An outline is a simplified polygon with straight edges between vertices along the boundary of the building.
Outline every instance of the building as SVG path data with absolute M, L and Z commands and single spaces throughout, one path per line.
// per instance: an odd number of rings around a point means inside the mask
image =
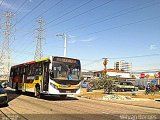
M 92 78 L 93 78 L 94 74 L 92 71 L 86 71 L 88 72 L 84 71 L 82 73 L 82 78 L 83 76 L 84 80 L 88 80 Z
M 114 63 L 114 69 L 116 70 L 120 70 L 125 72 L 129 72 L 129 74 L 132 70 L 132 66 L 131 63 L 126 62 L 123 60 L 119 61 L 118 61 Z
M 131 78 L 131 76 L 129 72 L 125 72 L 120 70 L 111 69 L 107 69 L 107 74 L 106 72 L 107 76 L 113 77 L 124 78 Z M 104 70 L 100 70 L 102 71 L 98 71 L 94 72 L 94 76 L 97 77 L 101 78 L 101 76 L 102 78 L 104 74 Z
M 134 76 L 134 78 L 139 79 L 153 79 L 160 78 L 160 72 L 156 72 L 152 71 L 154 72 L 132 72 L 132 76 Z

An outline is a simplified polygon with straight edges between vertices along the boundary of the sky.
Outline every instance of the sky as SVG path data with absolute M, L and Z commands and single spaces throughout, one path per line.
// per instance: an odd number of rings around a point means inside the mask
M 149 70 L 158 69 L 160 68 L 160 29 L 160 0 L 0 0 L 0 9 L 1 27 L 0 31 L 1 35 L 0 40 L 0 46 L 2 49 L 2 43 L 4 39 L 3 34 L 5 26 L 5 17 L 4 15 L 6 11 L 11 11 L 13 14 L 11 21 L 12 30 L 11 35 L 11 55 L 13 64 L 17 64 L 33 60 L 36 48 L 38 21 L 39 17 L 41 17 L 43 21 L 43 29 L 42 33 L 43 41 L 43 56 L 46 57 L 51 55 L 56 56 L 63 56 L 64 48 L 64 42 L 62 37 L 55 35 L 59 34 L 66 33 L 67 37 L 67 57 L 77 58 L 81 60 L 82 70 L 93 70 L 95 71 L 104 69 L 102 58 L 108 58 L 108 63 L 107 68 L 114 68 L 114 62 L 121 60 L 124 60 L 132 64 L 133 71 Z

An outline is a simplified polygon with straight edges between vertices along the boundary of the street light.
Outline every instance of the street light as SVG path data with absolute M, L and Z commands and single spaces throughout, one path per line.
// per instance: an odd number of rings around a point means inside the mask
M 58 34 L 55 36 L 59 36 L 63 37 L 64 41 L 64 57 L 68 56 L 67 55 L 67 47 L 66 34 L 64 33 L 62 34 Z

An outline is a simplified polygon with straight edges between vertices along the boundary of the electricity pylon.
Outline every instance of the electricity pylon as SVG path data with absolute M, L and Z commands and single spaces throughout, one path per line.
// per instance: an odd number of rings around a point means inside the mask
M 4 29 L 5 27 L 4 34 L 4 39 L 1 50 L 0 61 L 0 71 L 1 79 L 6 80 L 8 79 L 9 75 L 10 68 L 11 64 L 11 51 L 10 49 L 11 45 L 10 47 L 11 39 L 11 18 L 13 17 L 13 13 L 8 11 L 9 12 L 5 12 L 4 17 L 5 15 L 5 25 Z
M 37 42 L 36 49 L 34 59 L 36 60 L 42 58 L 43 54 L 42 48 L 42 44 L 43 36 L 42 38 L 43 32 L 43 21 L 41 17 L 39 17 L 38 22 L 38 26 L 37 33 L 38 31 Z

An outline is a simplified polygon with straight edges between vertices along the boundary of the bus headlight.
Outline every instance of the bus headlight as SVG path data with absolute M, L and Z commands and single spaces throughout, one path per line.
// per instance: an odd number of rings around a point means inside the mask
M 53 88 L 58 89 L 58 87 L 52 83 L 50 83 L 50 84 Z

